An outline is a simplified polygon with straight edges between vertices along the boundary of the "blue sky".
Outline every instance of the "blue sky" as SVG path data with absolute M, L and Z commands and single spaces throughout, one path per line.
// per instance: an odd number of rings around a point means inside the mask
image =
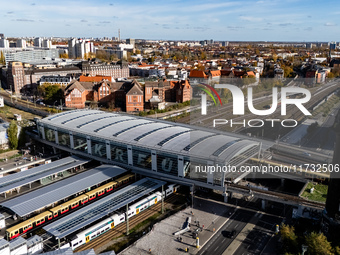
M 104 0 L 94 1 L 82 0 L 84 1 L 14 0 L 9 1 L 0 0 L 1 10 L 0 33 L 5 33 L 5 36 L 41 36 L 90 37 L 117 36 L 120 27 L 122 38 L 166 39 L 181 40 L 195 40 L 210 39 L 231 41 L 235 40 L 254 41 L 340 41 L 340 1 L 291 0 L 261 0 L 201 1 L 155 0 L 136 1 Z

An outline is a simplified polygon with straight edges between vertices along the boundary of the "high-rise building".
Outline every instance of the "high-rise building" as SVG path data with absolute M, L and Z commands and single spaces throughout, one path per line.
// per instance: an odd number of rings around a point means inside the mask
M 20 93 L 20 90 L 23 88 L 24 84 L 24 79 L 25 75 L 24 74 L 24 70 L 23 66 L 21 62 L 11 62 L 8 67 L 7 75 L 7 79 L 8 87 L 15 93 Z
M 68 41 L 68 46 L 69 58 L 82 58 L 80 59 L 86 58 L 88 57 L 88 53 L 93 52 L 95 52 L 93 42 L 88 41 L 80 40 L 79 41 L 73 38 Z
M 134 48 L 135 46 L 135 39 L 129 38 L 127 40 L 126 38 L 126 43 L 129 44 L 133 45 Z
M 75 49 L 76 57 L 74 58 L 81 58 L 83 59 L 85 55 L 85 41 L 79 41 L 81 42 L 77 42 L 75 45 Z
M 44 39 L 42 42 L 42 47 L 47 48 L 52 48 L 52 44 L 51 40 L 47 39 Z
M 16 47 L 19 48 L 26 48 L 26 40 L 22 39 L 18 39 L 16 42 Z
M 227 41 L 222 41 L 221 44 L 221 46 L 227 47 L 229 44 L 229 42 Z
M 42 47 L 42 44 L 43 38 L 39 37 L 35 37 L 37 38 L 34 38 L 34 47 Z
M 4 34 L 2 33 L 0 33 L 0 38 L 4 38 Z
M 306 49 L 312 49 L 313 45 L 312 43 L 306 43 Z
M 9 41 L 7 39 L 3 38 L 1 38 L 0 41 L 0 48 L 9 48 Z
M 330 45 L 330 50 L 335 50 L 336 48 L 336 42 L 331 42 Z
M 327 215 L 332 218 L 335 218 L 340 219 L 340 171 L 332 171 L 330 174 L 330 180 L 328 188 L 328 192 L 327 196 L 326 205 Z M 333 127 L 336 134 L 336 141 L 333 156 L 332 164 L 334 168 L 333 170 L 335 169 L 335 167 L 340 165 L 340 156 L 339 158 L 340 152 L 340 111 L 339 111 L 335 120 L 334 125 Z
M 76 43 L 76 39 L 74 38 L 73 38 L 69 40 L 68 43 L 68 54 L 69 58 L 76 58 L 76 51 L 75 47 Z

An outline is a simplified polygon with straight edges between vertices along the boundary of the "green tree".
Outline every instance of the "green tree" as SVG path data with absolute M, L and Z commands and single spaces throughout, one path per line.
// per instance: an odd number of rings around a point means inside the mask
M 286 252 L 296 252 L 298 249 L 298 242 L 294 227 L 288 225 L 282 224 L 280 230 L 281 237 L 285 251 Z
M 53 104 L 57 101 L 59 103 L 61 99 L 62 101 L 64 98 L 64 93 L 61 87 L 61 86 L 56 84 L 52 85 L 49 83 L 44 83 L 38 88 L 39 92 L 40 95 L 43 96 L 45 102 L 49 104 Z
M 9 147 L 12 149 L 17 149 L 18 145 L 18 128 L 15 121 L 13 119 L 10 124 L 8 129 L 7 130 L 8 139 L 9 143 Z
M 327 241 L 327 239 L 324 235 L 323 233 L 319 233 L 313 232 L 306 236 L 306 244 L 308 247 L 308 254 L 313 255 L 329 255 L 333 254 L 331 243 Z
M 293 77 L 294 75 L 293 69 L 292 68 L 288 66 L 284 66 L 283 68 L 284 72 L 284 76 L 290 78 L 288 77 Z
M 0 55 L 0 64 L 3 64 L 4 66 L 5 62 L 5 58 L 3 53 L 1 50 Z

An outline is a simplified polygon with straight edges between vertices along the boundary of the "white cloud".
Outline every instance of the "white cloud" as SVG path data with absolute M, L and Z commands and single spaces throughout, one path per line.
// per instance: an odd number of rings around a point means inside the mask
M 240 16 L 241 21 L 242 20 L 254 22 L 262 21 L 264 19 L 259 17 L 245 16 Z
M 327 22 L 323 25 L 326 26 L 335 26 L 337 25 L 331 22 Z

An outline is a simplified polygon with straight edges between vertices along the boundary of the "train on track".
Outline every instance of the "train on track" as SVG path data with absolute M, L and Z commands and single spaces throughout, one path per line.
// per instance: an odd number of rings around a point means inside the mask
M 135 176 L 134 174 L 127 174 L 115 180 L 102 185 L 101 186 L 76 197 L 66 202 L 49 209 L 47 211 L 43 212 L 38 215 L 24 221 L 16 225 L 11 227 L 6 230 L 7 240 L 11 240 L 19 236 L 24 234 L 30 230 L 67 212 L 78 207 L 83 205 L 88 202 L 101 196 L 106 193 L 110 192 L 125 184 L 129 183 L 134 180 Z
M 130 218 L 140 213 L 153 205 L 157 204 L 162 198 L 162 193 L 158 191 L 135 203 L 130 206 L 128 212 L 124 212 L 115 214 L 79 233 L 73 237 L 69 244 L 72 249 L 74 250 L 96 238 L 103 234 L 109 230 L 120 224 L 126 221 L 126 217 Z M 172 194 L 176 192 L 179 186 L 171 183 L 163 193 L 164 198 L 165 198 Z

